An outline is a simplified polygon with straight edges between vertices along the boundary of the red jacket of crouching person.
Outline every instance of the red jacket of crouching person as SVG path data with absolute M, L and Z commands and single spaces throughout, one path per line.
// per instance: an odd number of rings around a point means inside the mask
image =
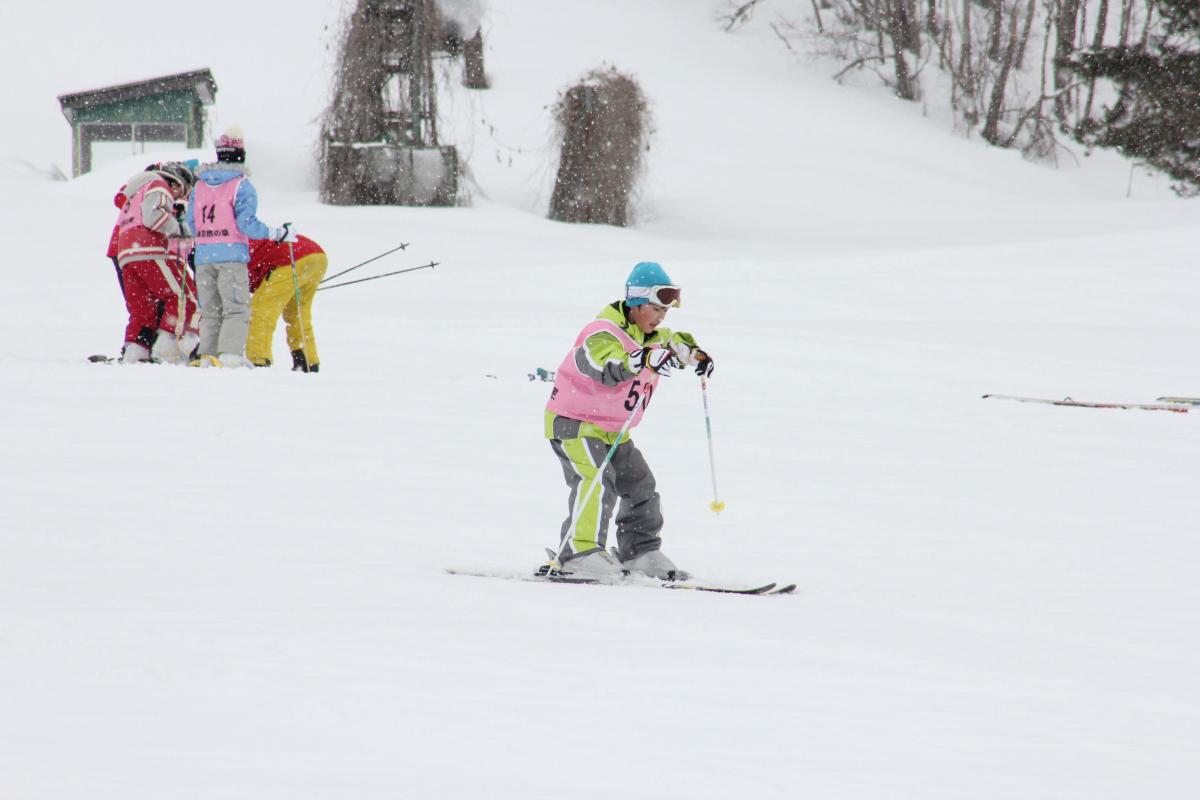
M 326 252 L 315 241 L 303 235 L 297 235 L 297 242 L 291 245 L 291 252 L 288 244 L 267 239 L 250 241 L 249 284 L 251 292 L 255 292 L 273 269 L 286 266 L 290 268 L 293 256 L 296 262 L 309 255 Z
M 120 213 L 128 199 L 125 193 L 126 187 L 123 185 L 114 197 L 114 204 L 118 210 L 118 222 L 114 226 L 110 238 L 106 256 L 111 259 L 116 258 L 118 253 L 118 237 L 120 229 Z

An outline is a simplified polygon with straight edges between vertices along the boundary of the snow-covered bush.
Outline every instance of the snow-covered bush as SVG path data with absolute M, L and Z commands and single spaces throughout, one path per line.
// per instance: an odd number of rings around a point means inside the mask
M 560 145 L 560 159 L 548 217 L 559 221 L 606 224 L 625 226 L 629 221 L 631 203 L 642 168 L 651 125 L 647 100 L 635 79 L 611 67 L 595 69 L 578 82 L 560 93 L 552 109 Z

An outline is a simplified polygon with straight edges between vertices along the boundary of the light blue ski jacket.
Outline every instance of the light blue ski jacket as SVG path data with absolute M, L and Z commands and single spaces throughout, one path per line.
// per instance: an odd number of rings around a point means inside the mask
M 257 191 L 247 176 L 237 189 L 234 206 L 235 217 L 239 230 L 250 239 L 271 239 L 271 229 L 256 217 L 258 200 Z M 240 243 L 196 243 L 194 260 L 196 265 L 215 263 L 236 262 L 249 263 L 250 257 L 248 245 Z M 246 175 L 245 168 L 239 164 L 218 163 L 201 166 L 196 178 L 211 186 L 217 186 Z M 190 229 L 195 230 L 194 206 L 195 193 L 193 189 L 187 209 L 187 222 Z

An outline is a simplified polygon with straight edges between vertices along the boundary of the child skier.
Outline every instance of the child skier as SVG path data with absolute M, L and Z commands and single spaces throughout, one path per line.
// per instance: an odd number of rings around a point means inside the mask
M 293 371 L 319 372 L 319 358 L 312 323 L 312 306 L 315 294 L 327 268 L 327 254 L 316 242 L 302 235 L 297 235 L 295 245 L 265 240 L 250 240 L 249 287 L 252 293 L 250 322 L 245 354 L 254 366 L 270 366 L 272 362 L 272 341 L 277 322 L 282 314 L 286 323 L 287 339 L 293 362 Z M 297 293 L 301 305 L 297 309 Z
M 640 421 L 661 378 L 671 369 L 691 364 L 702 377 L 713 374 L 713 358 L 698 347 L 692 335 L 660 327 L 669 308 L 680 306 L 681 292 L 657 262 L 639 262 L 633 269 L 626 282 L 625 299 L 606 306 L 580 333 L 557 371 L 555 384 L 545 411 L 545 434 L 561 464 L 568 487 L 570 514 L 562 526 L 558 556 L 564 572 L 591 577 L 618 578 L 627 571 L 666 580 L 685 580 L 690 576 L 679 568 L 660 550 L 663 521 L 655 479 L 641 453 L 627 435 Z M 616 515 L 617 561 L 605 550 L 608 522 L 619 499 L 621 503 Z M 609 450 L 616 445 L 594 492 L 593 485 Z
M 258 194 L 248 176 L 244 136 L 240 128 L 231 127 L 216 141 L 217 163 L 200 166 L 187 213 L 187 224 L 195 233 L 194 259 L 201 312 L 199 354 L 195 366 L 248 366 L 245 349 L 250 319 L 250 296 L 248 270 L 250 239 L 268 238 L 280 242 L 296 242 L 296 236 L 289 223 L 277 228 L 269 228 L 257 218 Z
M 124 188 L 125 199 L 117 223 L 116 253 L 123 280 L 122 285 L 129 316 L 121 359 L 123 363 L 154 361 L 177 363 L 189 353 L 197 340 L 196 287 L 179 253 L 180 240 L 191 233 L 178 220 L 175 205 L 187 197 L 196 177 L 185 164 L 169 162 L 133 176 Z

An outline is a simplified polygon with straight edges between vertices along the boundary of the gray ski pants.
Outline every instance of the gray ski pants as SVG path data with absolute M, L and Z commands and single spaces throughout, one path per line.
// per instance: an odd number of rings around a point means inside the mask
M 589 490 L 611 445 L 589 436 L 571 439 L 551 439 L 550 444 L 562 467 L 566 482 L 570 490 L 569 508 L 573 512 L 564 522 L 559 536 L 568 538 L 563 552 L 568 557 L 606 548 L 608 522 L 619 500 L 616 517 L 616 533 L 621 560 L 629 560 L 661 546 L 659 535 L 664 523 L 654 476 L 641 453 L 630 440 L 620 444 L 605 469 L 601 481 L 585 507 L 576 510 L 576 505 Z
M 198 298 L 201 313 L 199 351 L 201 355 L 244 354 L 250 318 L 250 297 L 247 264 L 239 262 L 224 262 L 198 265 L 196 269 L 196 278 Z

